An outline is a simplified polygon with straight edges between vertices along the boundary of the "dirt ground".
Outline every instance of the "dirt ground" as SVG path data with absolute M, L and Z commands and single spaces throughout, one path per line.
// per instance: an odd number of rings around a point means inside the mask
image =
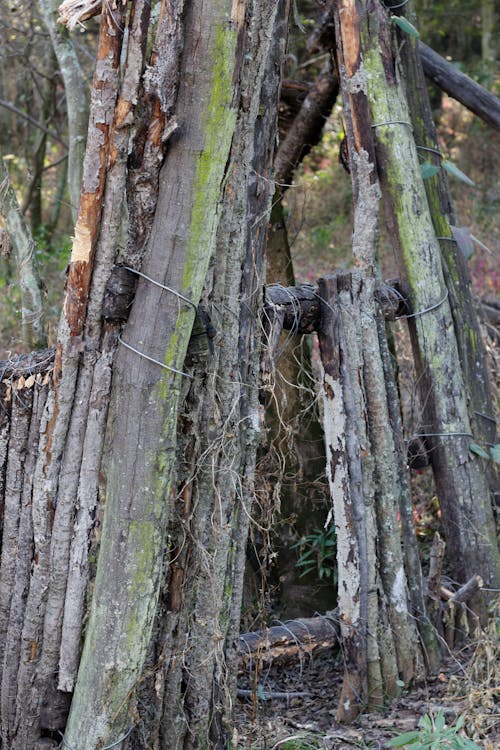
M 342 678 L 342 663 L 338 653 L 325 654 L 311 659 L 307 657 L 293 665 L 279 666 L 274 665 L 257 675 L 240 675 L 239 696 L 236 712 L 237 735 L 233 739 L 232 748 L 250 748 L 254 750 L 311 750 L 315 748 L 329 750 L 352 750 L 356 748 L 385 748 L 388 740 L 400 734 L 416 729 L 420 718 L 427 713 L 434 716 L 442 709 L 449 727 L 463 714 L 465 733 L 485 750 L 497 750 L 500 746 L 500 702 L 499 663 L 492 640 L 488 639 L 474 647 L 470 646 L 460 653 L 450 655 L 443 663 L 442 671 L 434 678 L 414 687 L 383 711 L 363 714 L 352 726 L 340 725 L 334 720 Z

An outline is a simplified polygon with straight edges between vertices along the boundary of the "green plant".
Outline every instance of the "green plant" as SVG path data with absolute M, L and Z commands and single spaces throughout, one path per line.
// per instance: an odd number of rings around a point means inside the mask
M 310 534 L 302 537 L 292 548 L 300 548 L 301 553 L 296 563 L 297 567 L 302 569 L 300 577 L 316 571 L 320 580 L 329 578 L 335 580 L 336 568 L 336 538 L 334 525 L 326 529 L 322 528 L 313 530 Z
M 464 719 L 461 715 L 453 726 L 447 726 L 444 713 L 441 709 L 434 718 L 431 714 L 422 716 L 419 722 L 419 729 L 399 735 L 387 742 L 387 747 L 398 748 L 408 747 L 412 750 L 439 750 L 443 748 L 451 750 L 481 750 L 476 743 L 460 734 L 464 724 Z

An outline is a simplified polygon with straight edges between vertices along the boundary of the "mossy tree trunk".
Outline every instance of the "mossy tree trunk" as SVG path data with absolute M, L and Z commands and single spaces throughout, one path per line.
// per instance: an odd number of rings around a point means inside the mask
M 459 229 L 446 172 L 442 166 L 443 156 L 441 155 L 419 54 L 420 44 L 401 32 L 399 65 L 405 89 L 420 161 L 430 162 L 440 168 L 435 174 L 424 181 L 431 219 L 440 246 L 444 278 L 448 292 L 457 344 L 467 397 L 468 413 L 474 440 L 487 451 L 488 446 L 497 443 L 497 429 L 492 407 L 493 397 L 484 346 L 477 318 L 464 246 L 463 232 L 467 238 L 467 228 Z M 492 497 L 498 496 L 500 492 L 500 473 L 493 461 L 485 468 Z M 407 8 L 406 15 L 414 21 L 411 12 Z
M 389 12 L 381 5 L 363 1 L 356 4 L 359 30 L 357 42 L 363 62 L 364 79 L 358 84 L 367 94 L 376 145 L 377 165 L 385 201 L 386 219 L 401 268 L 400 275 L 406 282 L 413 312 L 408 319 L 419 369 L 423 401 L 428 404 L 427 421 L 423 428 L 431 447 L 436 478 L 447 536 L 447 548 L 454 574 L 462 582 L 478 572 L 493 586 L 499 578 L 499 559 L 487 482 L 481 460 L 468 449 L 473 438 L 467 407 L 467 396 L 447 290 L 443 276 L 440 250 L 429 211 L 406 99 L 393 51 L 395 38 Z M 480 601 L 476 602 L 476 609 L 486 612 Z

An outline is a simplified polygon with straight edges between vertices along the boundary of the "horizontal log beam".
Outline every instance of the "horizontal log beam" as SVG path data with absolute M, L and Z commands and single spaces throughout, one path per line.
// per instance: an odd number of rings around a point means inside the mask
M 256 662 L 269 664 L 274 663 L 284 663 L 305 655 L 315 655 L 327 651 L 338 643 L 338 614 L 335 610 L 322 616 L 294 620 L 258 631 L 241 634 L 238 640 L 237 649 L 240 668 L 247 669 Z
M 266 286 L 265 295 L 265 315 L 271 320 L 274 316 L 277 308 L 284 313 L 283 329 L 304 334 L 311 333 L 319 328 L 320 320 L 320 300 L 317 287 L 310 284 L 305 284 L 293 287 L 284 287 L 278 284 Z M 379 287 L 376 293 L 377 299 L 387 320 L 393 320 L 399 316 L 404 316 L 408 311 L 404 297 L 399 288 L 398 281 L 391 280 Z

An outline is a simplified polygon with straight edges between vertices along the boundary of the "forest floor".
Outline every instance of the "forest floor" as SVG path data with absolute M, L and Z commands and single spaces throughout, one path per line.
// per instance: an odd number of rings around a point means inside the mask
M 500 747 L 500 666 L 493 631 L 490 636 L 483 635 L 476 643 L 448 656 L 443 662 L 441 672 L 430 680 L 418 684 L 382 711 L 364 713 L 351 725 L 338 724 L 335 719 L 336 708 L 342 682 L 342 665 L 339 654 L 325 654 L 283 666 L 274 665 L 255 676 L 240 675 L 238 705 L 236 711 L 237 737 L 233 738 L 232 748 L 259 750 L 348 750 L 376 748 L 382 750 L 391 738 L 416 729 L 421 718 L 426 715 L 434 717 L 441 711 L 448 727 L 454 725 L 461 715 L 464 720 L 463 736 L 469 736 L 482 750 L 495 750 Z M 287 692 L 290 697 L 277 697 Z M 450 747 L 444 742 L 437 747 Z

